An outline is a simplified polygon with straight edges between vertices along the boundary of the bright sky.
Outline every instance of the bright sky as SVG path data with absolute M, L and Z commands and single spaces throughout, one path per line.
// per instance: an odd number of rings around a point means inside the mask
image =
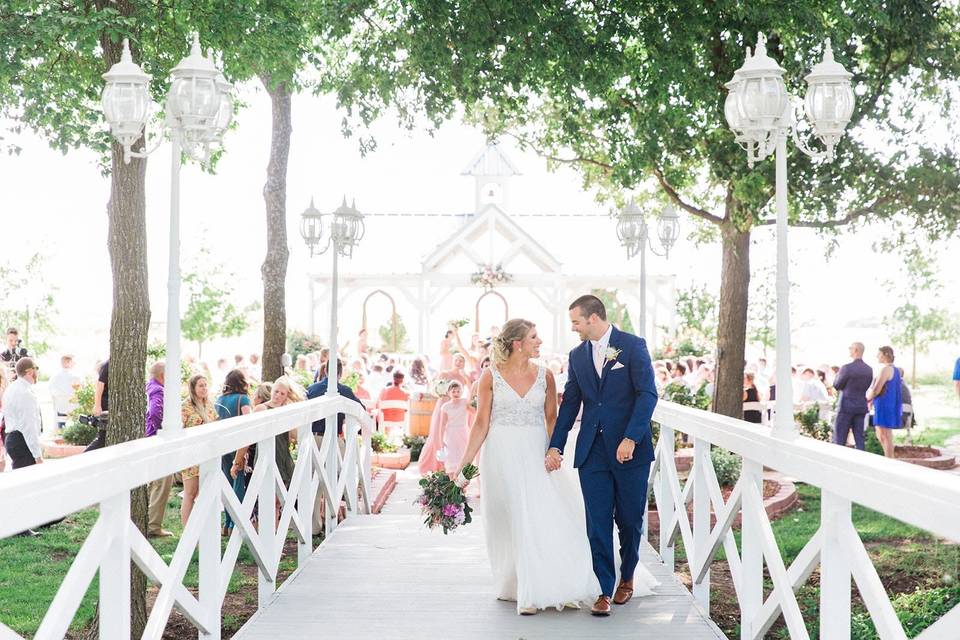
M 361 158 L 355 141 L 341 138 L 340 119 L 332 100 L 303 95 L 294 99 L 292 144 L 288 180 L 288 230 L 291 255 L 287 285 L 289 325 L 306 330 L 309 321 L 307 271 L 329 271 L 329 256 L 310 259 L 298 233 L 299 215 L 313 196 L 320 210 L 333 210 L 345 193 L 363 213 L 411 212 L 466 213 L 474 210 L 473 180 L 459 174 L 485 143 L 480 132 L 458 124 L 446 125 L 436 135 L 402 131 L 391 121 L 380 122 L 375 130 L 380 150 Z M 106 248 L 108 179 L 99 175 L 92 153 L 77 150 L 65 156 L 48 148 L 45 142 L 27 133 L 16 139 L 25 149 L 20 156 L 0 156 L 0 206 L 4 228 L 3 260 L 19 260 L 38 250 L 47 256 L 48 279 L 60 289 L 56 296 L 60 335 L 54 351 L 75 351 L 84 369 L 106 354 L 111 302 L 110 266 Z M 182 171 L 182 254 L 185 262 L 204 242 L 236 277 L 236 301 L 244 304 L 262 297 L 259 270 L 265 250 L 265 216 L 261 193 L 269 149 L 270 104 L 266 94 L 249 86 L 241 89 L 249 106 L 238 116 L 239 128 L 226 136 L 227 152 L 213 177 L 191 166 Z M 897 274 L 896 257 L 875 255 L 869 247 L 887 231 L 879 226 L 840 238 L 840 245 L 829 262 L 824 259 L 825 241 L 809 230 L 791 230 L 795 355 L 806 362 L 843 361 L 847 341 L 861 338 L 871 348 L 887 338 L 878 321 L 896 305 L 884 295 L 880 282 Z M 548 174 L 544 161 L 504 143 L 505 150 L 523 174 L 512 181 L 508 213 L 595 213 L 596 219 L 549 220 L 520 219 L 520 223 L 562 262 L 566 273 L 623 274 L 640 269 L 637 261 L 628 262 L 617 242 L 613 220 L 603 217 L 609 209 L 581 190 L 579 177 L 570 169 Z M 404 221 L 376 218 L 367 220 L 367 236 L 343 271 L 387 273 L 415 266 L 454 226 L 451 220 L 422 218 Z M 150 159 L 147 176 L 147 225 L 153 337 L 161 337 L 166 304 L 169 192 L 169 147 L 164 146 Z M 674 250 L 669 260 L 649 258 L 650 273 L 675 274 L 678 289 L 695 282 L 719 288 L 720 246 L 695 247 L 685 239 Z M 204 354 L 209 358 L 259 350 L 259 325 L 248 336 L 216 344 Z M 772 228 L 754 232 L 753 265 L 772 264 L 774 250 Z M 944 270 L 947 295 L 942 302 L 958 309 L 960 283 L 956 267 Z M 344 310 L 343 325 L 347 338 L 359 327 L 359 301 Z M 457 308 L 437 312 L 434 332 L 448 319 L 467 315 Z M 939 350 L 930 365 L 945 370 L 954 349 Z M 942 246 L 945 267 L 960 248 L 956 237 Z M 415 313 L 400 307 L 414 336 Z M 378 309 L 374 326 L 386 321 L 386 309 Z M 318 318 L 326 318 L 326 308 L 318 310 Z

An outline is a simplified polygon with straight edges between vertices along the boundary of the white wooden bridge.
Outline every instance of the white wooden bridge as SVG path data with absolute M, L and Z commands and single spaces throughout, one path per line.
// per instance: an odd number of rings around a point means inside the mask
M 648 546 L 643 557 L 664 584 L 654 596 L 635 599 L 606 619 L 594 619 L 584 611 L 545 612 L 533 617 L 516 617 L 513 604 L 491 599 L 480 526 L 474 524 L 448 537 L 424 531 L 408 500 L 414 485 L 405 481 L 385 514 L 370 515 L 370 420 L 357 404 L 337 398 L 324 398 L 191 429 L 176 437 L 156 437 L 114 446 L 55 464 L 37 466 L 0 476 L 0 539 L 97 504 L 101 513 L 44 617 L 35 638 L 62 638 L 94 576 L 99 574 L 100 632 L 102 639 L 130 638 L 129 601 L 131 560 L 160 588 L 143 637 L 160 638 L 174 606 L 197 627 L 200 638 L 221 638 L 222 602 L 242 544 L 248 547 L 259 568 L 258 612 L 236 636 L 245 639 L 273 637 L 482 638 L 612 637 L 712 639 L 724 637 L 706 615 L 710 598 L 710 565 L 723 546 L 740 608 L 741 639 L 759 640 L 782 615 L 791 640 L 805 640 L 810 636 L 794 592 L 820 566 L 820 638 L 850 638 L 851 586 L 854 581 L 882 640 L 907 638 L 851 519 L 851 504 L 858 503 L 949 540 L 960 541 L 960 478 L 802 437 L 789 441 L 775 439 L 761 426 L 662 402 L 654 413 L 662 434 L 651 476 L 662 523 L 656 552 Z M 129 519 L 130 490 L 193 464 L 201 466 L 201 491 L 172 559 L 165 563 Z M 785 565 L 762 503 L 762 468 L 769 467 L 822 489 L 821 526 L 789 567 Z M 245 500 L 239 503 L 220 470 L 220 455 L 257 441 L 260 457 Z M 727 501 L 723 500 L 708 452 L 713 444 L 743 456 L 742 476 Z M 310 422 L 339 412 L 348 415 L 346 453 L 342 458 L 330 438 L 319 451 L 310 435 Z M 298 428 L 300 446 L 289 493 L 274 466 L 274 435 Z M 684 431 L 694 444 L 694 465 L 686 482 L 681 483 L 673 456 L 674 431 Z M 298 538 L 298 569 L 278 590 L 276 580 L 284 538 L 291 529 Z M 916 637 L 922 640 L 960 639 L 960 605 Z M 309 534 L 313 497 L 318 490 L 327 504 L 328 539 L 315 550 Z M 679 536 L 687 553 L 694 587 L 689 593 L 674 578 L 674 544 Z M 277 498 L 282 506 L 279 528 L 262 519 L 258 531 L 249 524 L 254 503 L 271 504 Z M 182 584 L 194 551 L 199 550 L 199 588 L 196 596 Z M 221 554 L 220 514 L 224 507 L 238 524 Z M 3 624 L 4 602 L 0 601 L 0 640 L 21 638 Z M 347 501 L 348 517 L 338 526 L 335 517 L 341 498 Z M 742 514 L 740 545 L 730 529 L 737 514 Z M 774 586 L 765 594 L 764 566 Z

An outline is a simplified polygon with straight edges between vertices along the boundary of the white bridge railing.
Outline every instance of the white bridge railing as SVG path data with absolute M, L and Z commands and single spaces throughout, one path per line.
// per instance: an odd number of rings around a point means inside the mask
M 795 592 L 820 565 L 819 638 L 848 640 L 851 632 L 851 577 L 882 640 L 906 640 L 907 636 L 850 516 L 853 502 L 955 542 L 960 542 L 960 477 L 803 437 L 788 441 L 772 437 L 765 427 L 661 401 L 653 416 L 660 425 L 660 437 L 650 479 L 659 512 L 659 552 L 665 564 L 675 568 L 674 545 L 680 535 L 688 560 L 695 598 L 708 612 L 710 597 L 710 567 L 719 548 L 724 549 L 741 613 L 741 640 L 760 640 L 782 613 L 791 640 L 808 640 L 809 634 Z M 763 504 L 762 481 L 764 466 L 822 489 L 821 525 L 789 567 L 784 562 Z M 742 456 L 742 473 L 726 503 L 723 499 L 710 455 L 711 444 Z M 960 605 L 918 635 L 917 640 L 955 640 L 960 637 Z M 685 484 L 681 485 L 673 453 L 676 431 L 687 433 L 694 446 L 694 461 Z M 731 529 L 738 512 L 742 515 L 740 549 Z M 773 583 L 773 591 L 764 599 L 764 564 Z M 716 524 L 711 527 L 711 513 L 715 514 Z M 687 506 L 692 502 L 692 523 Z
M 325 524 L 328 535 L 336 526 L 341 499 L 346 501 L 348 515 L 370 512 L 370 438 L 373 422 L 357 403 L 341 398 L 322 398 L 185 430 L 182 436 L 148 438 L 109 447 L 65 460 L 0 475 L 0 539 L 98 504 L 101 512 L 65 577 L 34 638 L 63 639 L 94 576 L 99 572 L 99 627 L 101 639 L 130 639 L 130 577 L 132 560 L 159 589 L 143 638 L 161 638 L 173 606 L 180 610 L 199 631 L 199 638 L 221 637 L 221 608 L 242 545 L 246 545 L 258 566 L 258 607 L 265 607 L 274 595 L 279 564 L 288 531 L 292 528 L 298 540 L 298 564 L 302 564 L 313 552 L 311 522 L 317 491 L 325 502 Z M 130 491 L 193 465 L 200 465 L 200 488 L 196 503 L 169 564 L 164 561 L 130 519 Z M 251 444 L 257 443 L 257 458 L 245 499 L 240 503 L 221 469 L 221 455 Z M 285 487 L 275 464 L 275 436 L 296 429 L 298 436 L 296 463 L 289 489 Z M 311 433 L 311 422 L 327 418 L 327 436 L 335 435 L 336 413 L 346 414 L 344 455 L 340 453 L 334 437 L 325 437 L 319 450 Z M 199 589 L 196 597 L 182 584 L 195 550 L 199 550 Z M 225 509 L 236 524 L 221 555 L 221 513 Z M 0 639 L 21 638 L 2 623 L 3 604 L 0 600 Z M 259 500 L 258 527 L 250 524 L 254 505 Z M 279 526 L 275 526 L 275 503 L 280 502 Z

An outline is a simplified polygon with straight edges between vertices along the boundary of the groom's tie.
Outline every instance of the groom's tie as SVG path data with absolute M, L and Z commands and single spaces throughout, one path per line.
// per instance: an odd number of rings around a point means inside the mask
M 602 377 L 603 359 L 603 354 L 601 350 L 601 344 L 599 341 L 593 344 L 593 358 L 595 369 L 597 373 L 598 377 Z

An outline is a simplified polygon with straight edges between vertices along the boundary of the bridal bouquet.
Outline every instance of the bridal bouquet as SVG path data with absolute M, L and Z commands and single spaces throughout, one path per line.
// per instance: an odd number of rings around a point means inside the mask
M 472 520 L 471 514 L 472 510 L 464 493 L 460 483 L 453 481 L 444 471 L 437 471 L 421 479 L 419 483 L 423 490 L 420 496 L 415 500 L 415 504 L 419 504 L 425 517 L 424 524 L 431 529 L 441 527 L 445 535 L 464 524 L 469 524 Z M 462 478 L 468 481 L 480 475 L 477 468 L 474 464 L 467 464 L 462 471 Z

